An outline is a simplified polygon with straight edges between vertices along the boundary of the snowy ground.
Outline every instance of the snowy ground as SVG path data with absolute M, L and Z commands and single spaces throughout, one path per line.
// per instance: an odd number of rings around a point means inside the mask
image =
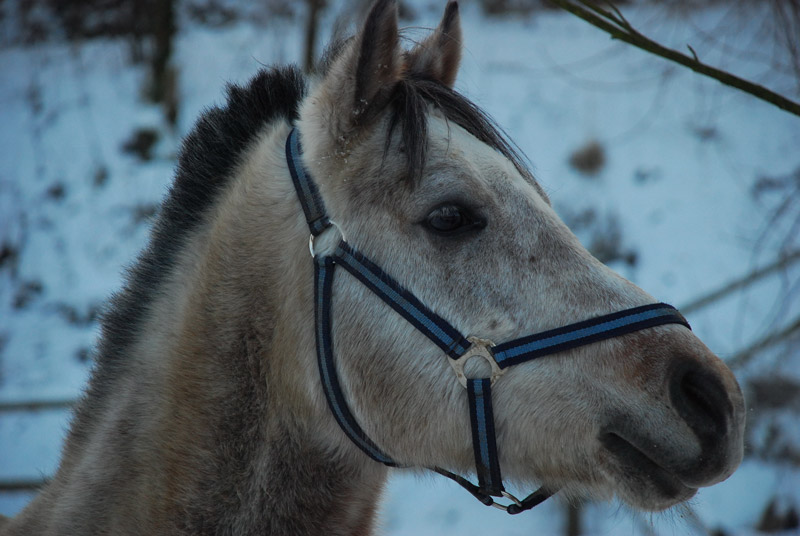
M 612 265 L 658 298 L 679 306 L 776 259 L 781 248 L 800 248 L 797 230 L 790 226 L 800 214 L 798 205 L 777 208 L 799 184 L 786 178 L 800 171 L 800 119 L 736 91 L 608 39 L 605 34 L 567 15 L 551 12 L 522 17 L 484 18 L 475 5 L 464 8 L 465 55 L 458 87 L 496 118 L 533 161 L 535 172 L 564 218 L 574 223 L 581 238 L 591 245 L 597 229 L 619 229 L 622 252 L 635 252 L 636 264 L 618 261 Z M 88 357 L 97 331 L 95 312 L 121 281 L 121 270 L 145 243 L 148 223 L 171 178 L 177 144 L 204 106 L 220 101 L 225 81 L 244 81 L 263 64 L 298 60 L 301 29 L 295 21 L 274 20 L 265 27 L 244 22 L 216 30 L 187 24 L 179 36 L 176 63 L 180 68 L 181 113 L 175 133 L 165 125 L 158 110 L 141 102 L 142 69 L 130 66 L 126 45 L 113 41 L 95 41 L 79 45 L 49 44 L 0 51 L 0 403 L 74 399 L 87 379 Z M 749 459 L 730 480 L 699 493 L 688 509 L 644 517 L 617 505 L 585 505 L 582 526 L 588 534 L 702 534 L 721 528 L 728 534 L 750 535 L 769 501 L 777 495 L 781 508 L 800 508 L 800 472 L 795 466 Z M 564 531 L 564 506 L 556 500 L 515 518 L 481 506 L 460 488 L 439 479 L 397 474 L 390 483 L 381 516 L 385 534 L 555 534 Z M 761 12 L 734 18 L 724 6 L 694 13 L 691 24 L 654 6 L 625 11 L 633 22 L 679 49 L 691 42 L 701 58 L 747 76 L 764 77 L 764 58 L 780 61 L 759 36 Z M 727 358 L 800 313 L 800 270 L 797 266 L 688 316 L 696 332 L 718 354 Z M 0 411 L 0 481 L 37 479 L 54 473 L 69 413 L 56 409 Z M 800 382 L 800 349 L 782 345 L 735 369 L 740 380 L 777 374 Z M 597 176 L 584 177 L 568 164 L 570 153 L 594 139 L 605 148 L 606 163 Z M 151 160 L 144 162 L 120 149 L 140 127 L 161 133 Z M 800 445 L 797 413 L 776 415 L 784 440 Z M 0 514 L 15 514 L 30 497 L 23 493 L 0 493 Z M 415 25 L 434 26 L 441 8 L 419 0 Z M 797 98 L 797 86 L 772 68 L 764 82 Z M 590 208 L 597 214 L 592 224 L 583 223 Z

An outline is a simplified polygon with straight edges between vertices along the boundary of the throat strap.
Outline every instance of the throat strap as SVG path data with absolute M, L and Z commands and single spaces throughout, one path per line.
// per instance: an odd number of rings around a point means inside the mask
M 338 263 L 377 295 L 398 313 L 444 351 L 450 357 L 457 358 L 465 353 L 471 344 L 463 335 L 450 324 L 419 301 L 413 294 L 398 283 L 375 264 L 354 249 L 346 242 L 342 241 L 336 249 L 334 255 Z
M 328 405 L 336 420 L 349 439 L 372 459 L 389 466 L 398 466 L 398 464 L 382 451 L 367 435 L 362 429 L 350 411 L 339 381 L 334 359 L 331 322 L 332 289 L 334 273 L 334 259 L 328 256 L 324 257 L 317 256 L 314 260 L 315 272 L 315 304 L 316 332 L 318 365 Z

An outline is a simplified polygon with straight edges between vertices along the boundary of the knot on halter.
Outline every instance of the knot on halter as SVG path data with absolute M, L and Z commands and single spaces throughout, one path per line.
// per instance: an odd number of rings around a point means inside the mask
M 484 504 L 500 508 L 513 515 L 534 507 L 555 493 L 542 487 L 521 501 L 506 491 L 503 486 L 496 441 L 491 392 L 492 384 L 511 366 L 547 355 L 663 324 L 679 324 L 690 327 L 685 318 L 672 306 L 662 303 L 640 306 L 515 339 L 494 346 L 488 340 L 464 336 L 448 322 L 428 308 L 409 291 L 366 257 L 342 239 L 331 254 L 322 256 L 316 254 L 313 247 L 313 239 L 334 224 L 327 215 L 324 203 L 315 184 L 301 161 L 301 147 L 297 130 L 293 128 L 286 141 L 286 159 L 291 176 L 311 233 L 310 248 L 314 261 L 315 283 L 314 303 L 317 358 L 323 389 L 331 412 L 344 433 L 372 459 L 389 466 L 404 467 L 389 456 L 367 436 L 350 411 L 336 372 L 332 334 L 332 289 L 335 267 L 340 265 L 441 349 L 449 359 L 458 380 L 467 390 L 475 465 L 479 483 L 475 485 L 459 475 L 438 467 L 430 469 L 455 481 Z M 492 366 L 491 378 L 467 378 L 463 364 L 472 357 L 482 357 Z M 508 506 L 497 503 L 492 497 L 504 497 L 512 501 Z

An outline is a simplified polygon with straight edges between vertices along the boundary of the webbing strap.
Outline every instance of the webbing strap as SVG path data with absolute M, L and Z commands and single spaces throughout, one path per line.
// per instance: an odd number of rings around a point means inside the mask
M 504 489 L 503 488 L 496 443 L 491 394 L 491 381 L 488 377 L 484 379 L 468 379 L 467 384 L 473 447 L 476 470 L 480 488 L 490 494 L 498 497 Z
M 297 129 L 293 128 L 286 140 L 285 149 L 288 167 L 312 236 L 316 236 L 332 225 L 325 210 L 324 203 L 315 184 L 307 175 L 304 167 L 301 162 L 302 150 Z
M 389 466 L 399 466 L 378 447 L 366 434 L 359 425 L 350 411 L 339 382 L 333 355 L 332 327 L 331 322 L 332 288 L 335 264 L 331 257 L 318 257 L 314 258 L 315 274 L 315 294 L 316 344 L 319 369 L 327 402 L 337 422 L 348 437 L 363 451 L 372 459 Z
M 667 324 L 680 324 L 691 329 L 687 320 L 673 306 L 663 303 L 657 303 L 633 308 L 571 324 L 499 344 L 492 348 L 493 355 L 500 368 L 505 368 L 543 356 L 578 347 L 655 326 Z
M 464 354 L 471 345 L 467 339 L 446 321 L 422 304 L 415 296 L 368 259 L 354 249 L 343 240 L 336 249 L 333 255 L 341 265 L 415 327 L 441 348 L 448 355 L 455 359 Z
M 544 487 L 541 487 L 533 492 L 522 500 L 520 504 L 510 504 L 506 509 L 506 513 L 513 515 L 529 510 L 541 503 L 553 495 L 553 492 Z
M 461 486 L 483 504 L 487 506 L 495 506 L 506 511 L 509 515 L 514 515 L 533 508 L 554 494 L 555 493 L 544 487 L 539 488 L 517 503 L 513 503 L 506 506 L 502 506 L 497 503 L 482 489 L 461 476 L 444 469 L 437 467 L 432 467 L 431 470 L 454 481 Z
M 491 506 L 494 502 L 491 496 L 478 486 L 461 476 L 450 471 L 437 467 L 431 467 L 430 469 L 435 472 L 452 480 L 469 492 L 482 503 L 487 506 Z

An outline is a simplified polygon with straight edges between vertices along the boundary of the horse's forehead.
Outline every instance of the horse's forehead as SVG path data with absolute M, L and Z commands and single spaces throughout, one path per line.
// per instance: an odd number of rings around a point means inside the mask
M 437 114 L 430 114 L 428 122 L 428 129 L 429 143 L 433 150 L 433 155 L 445 153 L 451 153 L 455 150 L 461 152 L 463 158 L 477 162 L 495 163 L 508 162 L 508 160 L 493 149 L 470 134 L 461 126 Z
M 435 167 L 443 165 L 465 171 L 462 175 L 487 183 L 524 181 L 512 162 L 495 149 L 484 143 L 455 123 L 444 118 L 438 114 L 431 114 L 428 121 L 430 151 L 428 164 Z

